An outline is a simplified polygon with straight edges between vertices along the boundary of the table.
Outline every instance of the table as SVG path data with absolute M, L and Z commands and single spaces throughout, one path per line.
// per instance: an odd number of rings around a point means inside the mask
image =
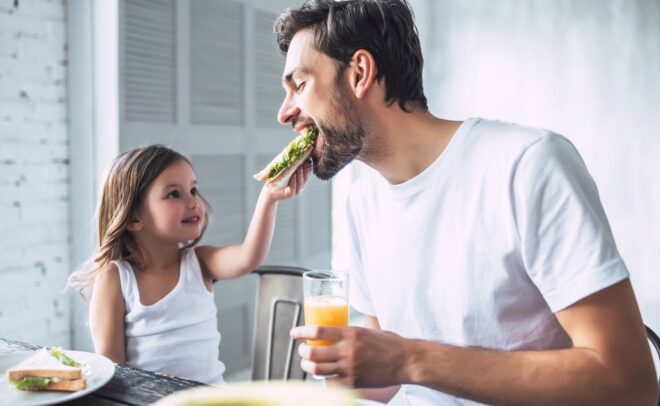
M 206 385 L 202 383 L 121 365 L 116 365 L 114 376 L 108 383 L 98 390 L 88 395 L 62 404 L 72 406 L 96 405 L 103 406 L 146 406 L 174 392 L 194 387 Z M 7 353 L 30 350 L 36 350 L 41 347 L 23 342 L 0 338 L 0 353 Z

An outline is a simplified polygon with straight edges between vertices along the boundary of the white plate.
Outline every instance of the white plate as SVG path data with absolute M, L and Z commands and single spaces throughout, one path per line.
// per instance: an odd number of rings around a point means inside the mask
M 6 354 L 0 354 L 0 406 L 40 406 L 56 404 L 84 396 L 98 389 L 107 383 L 114 376 L 115 364 L 107 358 L 97 354 L 86 352 L 66 350 L 66 354 L 76 361 L 87 365 L 82 372 L 87 381 L 86 389 L 75 392 L 31 392 L 15 390 L 10 387 L 7 381 L 6 370 L 32 355 L 33 351 L 18 352 Z

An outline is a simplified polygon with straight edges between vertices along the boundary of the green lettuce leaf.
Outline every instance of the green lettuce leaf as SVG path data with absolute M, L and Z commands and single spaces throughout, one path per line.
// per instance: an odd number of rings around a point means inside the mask
M 51 380 L 50 378 L 32 377 L 24 377 L 19 380 L 9 380 L 9 385 L 18 390 L 39 389 L 45 388 L 49 384 Z
M 59 347 L 54 347 L 49 350 L 50 354 L 64 364 L 68 366 L 80 368 L 83 367 L 83 364 L 77 362 L 72 359 L 66 355 L 64 351 Z
M 318 131 L 310 127 L 304 135 L 295 139 L 290 142 L 282 155 L 282 159 L 272 165 L 270 169 L 268 179 L 273 178 L 285 169 L 289 167 L 295 160 L 301 156 L 308 147 L 314 144 L 318 135 Z

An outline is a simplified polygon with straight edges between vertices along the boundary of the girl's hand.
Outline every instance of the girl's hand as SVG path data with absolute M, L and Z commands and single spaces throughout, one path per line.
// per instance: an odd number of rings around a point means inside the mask
M 277 192 L 271 192 L 266 185 L 265 188 L 270 192 L 270 196 L 275 200 L 280 200 L 292 198 L 300 194 L 311 177 L 312 167 L 311 160 L 307 160 L 303 165 L 301 165 L 291 177 L 289 181 L 288 186 Z

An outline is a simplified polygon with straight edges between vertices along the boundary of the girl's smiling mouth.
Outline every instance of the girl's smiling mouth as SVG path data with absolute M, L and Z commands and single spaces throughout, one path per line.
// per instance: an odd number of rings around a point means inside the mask
M 189 224 L 195 224 L 199 223 L 201 219 L 199 215 L 195 215 L 182 220 L 182 223 Z

